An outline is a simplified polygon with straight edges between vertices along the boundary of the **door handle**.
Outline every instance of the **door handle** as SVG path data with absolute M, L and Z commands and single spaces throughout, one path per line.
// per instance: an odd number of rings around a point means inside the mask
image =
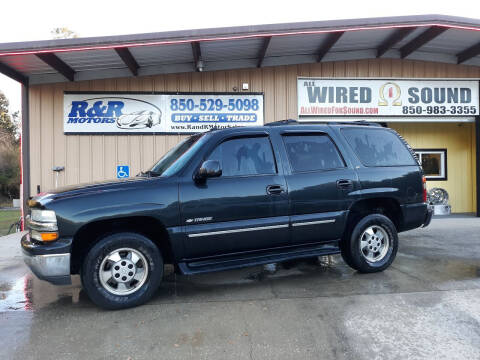
M 267 193 L 270 194 L 280 194 L 284 192 L 285 190 L 283 186 L 281 185 L 268 185 L 266 188 Z
M 341 180 L 337 180 L 336 184 L 338 189 L 352 189 L 353 187 L 353 182 L 352 180 L 344 179 L 339 179 Z

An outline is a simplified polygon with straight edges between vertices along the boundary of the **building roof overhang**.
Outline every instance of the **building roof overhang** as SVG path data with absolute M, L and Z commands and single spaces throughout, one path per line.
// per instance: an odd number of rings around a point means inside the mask
M 345 60 L 385 58 L 424 60 L 448 63 L 480 66 L 480 20 L 439 15 L 391 17 L 248 26 L 112 36 L 9 43 L 0 44 L 0 72 L 25 84 L 36 84 L 136 76 L 144 76 L 171 73 L 224 70 Z

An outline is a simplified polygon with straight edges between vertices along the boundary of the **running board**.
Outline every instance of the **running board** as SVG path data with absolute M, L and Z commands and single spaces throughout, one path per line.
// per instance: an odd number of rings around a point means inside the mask
M 247 255 L 245 254 L 235 256 L 193 261 L 191 262 L 179 262 L 178 266 L 182 274 L 188 275 L 241 268 L 246 267 L 279 262 L 295 259 L 315 257 L 340 253 L 339 244 L 339 240 L 335 240 L 324 243 L 306 246 L 298 247 L 294 249 L 280 249 L 261 252 Z

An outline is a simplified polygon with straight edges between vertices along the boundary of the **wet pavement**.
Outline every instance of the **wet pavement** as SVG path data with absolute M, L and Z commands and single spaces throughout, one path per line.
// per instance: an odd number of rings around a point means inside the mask
M 480 218 L 464 217 L 434 218 L 430 227 L 400 234 L 400 249 L 394 264 L 382 274 L 358 274 L 343 263 L 340 257 L 334 255 L 332 264 L 319 264 L 313 261 L 281 264 L 274 274 L 263 272 L 261 267 L 192 276 L 177 276 L 170 273 L 152 301 L 138 308 L 112 312 L 96 308 L 82 291 L 78 277 L 74 277 L 72 286 L 58 287 L 36 279 L 23 264 L 18 245 L 19 235 L 0 238 L 0 359 L 268 359 L 480 359 Z

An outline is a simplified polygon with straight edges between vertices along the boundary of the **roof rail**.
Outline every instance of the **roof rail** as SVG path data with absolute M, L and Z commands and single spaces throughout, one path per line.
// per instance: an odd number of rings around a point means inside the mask
M 326 121 L 330 124 L 353 125 L 371 126 L 380 127 L 387 127 L 386 123 L 384 122 L 371 122 L 363 120 L 357 120 L 355 121 L 342 121 L 344 122 L 336 121 Z
M 291 119 L 284 119 L 286 120 L 282 120 L 271 122 L 264 125 L 266 126 L 278 126 L 294 124 L 299 124 L 297 120 Z
M 334 121 L 330 120 L 314 121 L 305 121 L 299 122 L 293 119 L 287 119 L 271 122 L 264 125 L 267 126 L 274 126 L 293 125 L 306 124 L 304 125 L 325 124 L 330 124 L 353 125 L 360 125 L 369 126 L 382 127 L 386 127 L 386 123 L 382 122 L 379 123 L 375 122 L 371 122 L 363 120 L 349 121 Z

